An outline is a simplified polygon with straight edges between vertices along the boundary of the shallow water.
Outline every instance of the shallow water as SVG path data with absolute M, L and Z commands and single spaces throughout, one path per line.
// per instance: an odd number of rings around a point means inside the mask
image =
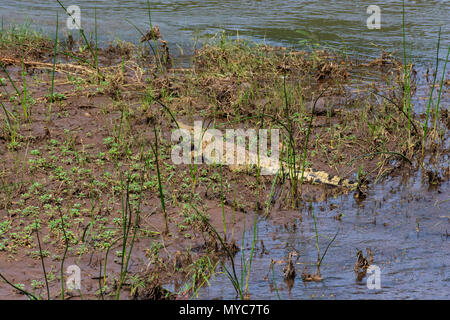
M 259 223 L 259 239 L 264 239 L 264 246 L 269 253 L 261 255 L 261 246 L 259 240 L 249 282 L 250 297 L 254 299 L 278 299 L 276 285 L 281 299 L 440 299 L 450 299 L 450 205 L 449 196 L 449 186 L 448 182 L 433 190 L 423 187 L 419 173 L 401 182 L 399 177 L 376 185 L 370 190 L 366 200 L 359 204 L 355 200 L 352 195 L 342 196 L 329 201 L 313 205 L 317 221 L 321 255 L 339 228 L 339 233 L 327 252 L 321 268 L 322 282 L 302 282 L 301 275 L 305 264 L 315 264 L 317 257 L 316 242 L 312 212 L 307 209 L 301 212 L 284 212 L 272 213 L 275 217 Z M 358 283 L 353 269 L 356 261 L 356 250 L 361 249 L 365 253 L 367 246 L 372 249 L 374 260 L 373 264 L 379 266 L 381 271 L 381 290 L 367 288 L 367 277 Z M 201 291 L 199 298 L 213 298 L 234 299 L 236 295 L 229 279 L 223 274 L 219 274 L 214 279 L 211 286 Z M 271 259 L 284 261 L 292 250 L 298 251 L 300 255 L 295 267 L 298 274 L 290 291 L 283 279 L 283 264 L 275 264 L 274 269 L 275 282 L 270 267 Z M 252 229 L 245 234 L 247 240 L 244 252 L 246 258 L 250 256 Z M 309 273 L 315 273 L 315 267 L 311 265 L 307 268 Z M 336 220 L 333 216 L 343 213 L 341 221 Z M 235 259 L 239 263 L 242 256 L 240 252 Z M 237 269 L 240 276 L 240 265 Z M 330 207 L 337 207 L 330 211 Z
M 161 0 L 151 2 L 153 24 L 159 24 L 163 35 L 174 49 L 178 43 L 186 53 L 192 51 L 195 35 L 214 34 L 222 29 L 231 33 L 276 45 L 299 45 L 299 41 L 309 38 L 317 42 L 341 49 L 356 55 L 379 57 L 381 48 L 395 51 L 402 55 L 402 1 L 384 1 L 379 5 L 381 10 L 381 29 L 369 30 L 365 22 L 369 16 L 366 12 L 368 5 L 378 4 L 368 0 L 358 1 L 331 0 L 321 1 L 287 0 L 283 1 L 261 0 L 223 0 L 217 1 Z M 101 1 L 76 0 L 78 1 L 61 1 L 66 6 L 77 4 L 81 9 L 82 27 L 89 31 L 93 31 L 94 19 L 94 8 L 97 8 L 98 28 L 102 40 L 112 40 L 118 37 L 125 40 L 135 41 L 140 37 L 136 30 L 125 20 L 128 19 L 144 30 L 148 30 L 147 0 L 132 1 L 116 0 Z M 412 45 L 413 55 L 420 61 L 433 61 L 435 54 L 439 24 L 442 23 L 442 44 L 448 43 L 450 33 L 449 22 L 450 1 L 405 1 L 407 40 Z M 16 0 L 0 1 L 0 12 L 5 24 L 22 23 L 28 19 L 51 34 L 55 31 L 56 12 L 59 13 L 61 31 L 65 31 L 66 14 L 54 0 L 39 1 L 35 0 L 22 1 Z M 445 58 L 445 44 L 440 57 Z M 296 31 L 306 31 L 309 37 Z

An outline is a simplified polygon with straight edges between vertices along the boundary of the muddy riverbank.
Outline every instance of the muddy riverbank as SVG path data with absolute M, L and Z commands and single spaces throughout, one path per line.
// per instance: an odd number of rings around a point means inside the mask
M 325 286 L 330 277 L 340 277 L 339 271 L 328 266 L 343 263 L 335 255 L 345 256 L 346 279 L 353 277 L 347 270 L 361 244 L 341 238 L 352 230 L 365 230 L 353 213 L 357 205 L 376 228 L 366 246 L 373 247 L 375 263 L 385 252 L 375 240 L 382 241 L 384 233 L 411 226 L 391 217 L 376 218 L 377 203 L 372 192 L 382 181 L 411 176 L 441 195 L 438 202 L 448 193 L 448 79 L 442 87 L 442 102 L 436 128 L 430 127 L 425 140 L 422 124 L 426 109 L 418 106 L 404 109 L 404 68 L 400 61 L 382 50 L 378 59 L 360 61 L 341 53 L 322 50 L 306 52 L 236 40 L 220 35 L 194 53 L 192 68 L 176 68 L 165 41 L 154 30 L 146 40 L 159 42 L 159 50 L 156 55 L 147 47 L 120 41 L 100 49 L 65 37 L 55 49 L 53 40 L 35 33 L 9 31 L 2 34 L 0 49 L 0 100 L 2 104 L 0 147 L 0 273 L 16 288 L 1 282 L 0 298 L 47 297 L 46 277 L 51 298 L 128 299 L 153 299 L 197 297 L 231 297 L 237 293 L 253 298 L 266 297 L 270 291 L 252 290 L 268 273 L 267 263 L 274 259 L 275 285 L 284 272 L 277 267 L 286 263 L 284 254 L 293 251 L 286 249 L 270 256 L 276 246 L 277 221 L 282 221 L 288 238 L 308 223 L 306 235 L 292 237 L 291 246 L 299 250 L 299 260 L 314 264 L 315 249 L 311 242 L 311 214 L 302 222 L 300 213 L 314 206 L 318 232 L 330 241 L 341 224 L 344 230 L 325 256 L 318 283 Z M 276 175 L 260 175 L 259 165 L 237 167 L 217 164 L 177 165 L 172 162 L 172 131 L 181 123 L 192 126 L 195 120 L 202 120 L 205 128 L 226 129 L 276 129 L 280 130 L 281 168 Z M 248 259 L 248 242 L 241 242 L 243 234 L 256 220 L 263 220 L 257 243 L 259 251 L 268 243 L 267 259 L 254 258 L 250 286 L 227 284 L 223 274 L 211 288 L 212 294 L 202 291 L 216 273 L 230 268 L 230 260 L 240 259 L 243 247 Z M 82 290 L 67 289 L 67 268 L 74 265 L 80 267 Z M 448 239 L 442 233 L 449 220 L 435 216 L 444 249 Z M 316 270 L 310 266 L 303 278 L 307 283 Z M 375 193 L 381 197 L 389 197 L 391 192 L 384 189 Z M 251 251 L 253 233 L 246 235 Z M 216 287 L 231 289 L 217 294 Z M 322 254 L 327 244 L 321 237 Z M 420 176 L 415 175 L 425 162 Z

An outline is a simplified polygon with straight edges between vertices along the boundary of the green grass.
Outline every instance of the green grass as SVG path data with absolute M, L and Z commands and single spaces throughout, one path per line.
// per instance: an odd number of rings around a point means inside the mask
M 5 107 L 3 103 L 0 102 L 0 106 L 1 106 L 4 112 L 6 120 L 6 125 L 9 133 L 10 139 L 10 143 L 9 145 L 11 149 L 15 149 L 18 145 L 18 142 L 16 138 L 17 134 L 17 125 L 16 118 L 13 113 L 12 113 Z
M 9 25 L 8 27 L 4 27 L 2 17 L 2 28 L 0 34 L 0 47 L 15 47 L 19 48 L 22 41 L 27 48 L 33 48 L 41 45 L 50 43 L 50 38 L 45 34 L 41 31 L 37 31 L 31 27 L 31 22 L 28 20 L 24 23 L 20 25 Z

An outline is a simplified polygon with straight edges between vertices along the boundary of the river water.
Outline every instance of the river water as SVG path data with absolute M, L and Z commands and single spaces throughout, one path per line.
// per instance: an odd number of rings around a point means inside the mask
M 450 219 L 449 182 L 430 190 L 422 184 L 421 174 L 417 173 L 409 178 L 393 178 L 372 187 L 365 201 L 358 203 L 350 196 L 343 196 L 313 205 L 313 211 L 308 209 L 295 212 L 282 212 L 272 213 L 273 217 L 258 223 L 258 239 L 249 280 L 250 298 L 258 299 L 450 299 Z M 380 289 L 374 288 L 367 285 L 368 276 L 358 282 L 354 269 L 357 249 L 362 250 L 366 256 L 366 248 L 371 248 L 373 256 L 373 264 L 380 268 Z M 225 274 L 218 274 L 212 282 L 213 285 L 201 291 L 199 298 L 235 299 L 236 292 Z M 316 215 L 320 251 L 321 255 L 337 232 L 340 231 L 324 257 L 320 271 L 323 278 L 322 282 L 302 282 L 301 275 L 306 265 L 310 274 L 316 271 L 314 265 L 317 259 L 317 251 L 313 212 Z M 291 288 L 283 278 L 283 270 L 287 256 L 292 250 L 299 254 L 294 259 L 297 275 Z M 241 278 L 242 253 L 247 260 L 250 256 L 253 233 L 252 227 L 245 235 L 244 250 L 235 257 L 237 273 Z M 339 214 L 343 214 L 340 222 L 333 217 Z M 261 238 L 264 243 L 265 253 L 262 254 Z M 280 263 L 275 263 L 272 271 L 271 266 L 271 259 Z
M 301 47 L 301 41 L 308 40 L 344 50 L 355 55 L 378 57 L 382 48 L 402 54 L 402 0 L 375 2 L 371 0 L 354 1 L 342 0 L 307 1 L 301 0 L 286 0 L 282 1 L 266 0 L 215 0 L 201 1 L 179 0 L 151 1 L 152 23 L 160 26 L 163 35 L 173 48 L 182 47 L 185 54 L 191 52 L 196 37 L 214 34 L 222 30 L 241 36 L 275 45 L 292 45 Z M 102 40 L 109 41 L 118 38 L 135 42 L 140 36 L 127 20 L 144 30 L 148 29 L 148 22 L 147 0 L 128 1 L 124 0 L 93 1 L 81 0 L 62 0 L 63 6 L 78 5 L 81 10 L 81 25 L 87 31 L 92 31 L 94 23 L 94 10 L 97 10 L 98 31 Z M 435 58 L 439 26 L 442 25 L 442 41 L 444 48 L 441 52 L 441 58 L 445 57 L 445 46 L 450 38 L 449 17 L 450 1 L 425 0 L 405 1 L 405 15 L 406 39 L 417 62 L 432 62 Z M 0 5 L 0 15 L 3 19 L 4 24 L 19 24 L 29 21 L 50 34 L 55 31 L 56 12 L 59 12 L 61 32 L 65 32 L 67 15 L 55 0 L 38 1 L 34 0 L 1 0 Z M 378 5 L 380 9 L 380 29 L 368 29 L 367 20 L 369 16 L 366 9 L 371 5 Z

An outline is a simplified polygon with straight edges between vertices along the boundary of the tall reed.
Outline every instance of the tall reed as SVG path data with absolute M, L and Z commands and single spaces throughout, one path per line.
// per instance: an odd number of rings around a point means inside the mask
M 407 113 L 408 119 L 408 149 L 412 152 L 411 148 L 413 146 L 411 138 L 412 129 L 414 120 L 414 114 L 413 107 L 411 102 L 412 78 L 412 70 L 413 66 L 412 61 L 412 47 L 410 50 L 409 57 L 407 56 L 406 49 L 407 44 L 406 41 L 406 34 L 405 27 L 406 29 L 405 16 L 405 1 L 403 0 L 402 3 L 402 36 L 403 58 L 403 66 L 404 64 L 403 73 L 403 109 L 404 113 Z
M 156 37 L 152 37 L 146 41 L 153 53 L 157 62 L 157 66 L 160 71 L 163 71 L 163 65 L 161 59 L 159 50 Z M 154 31 L 153 30 L 153 26 L 151 16 L 151 9 L 149 0 L 147 0 L 147 6 L 149 22 L 150 32 Z M 132 22 L 127 19 L 124 20 L 126 21 L 131 25 L 141 34 L 142 38 L 146 37 L 145 36 L 145 33 L 138 27 Z M 153 45 L 151 44 L 150 40 L 153 40 Z
M 59 20 L 58 13 L 57 11 L 56 18 L 56 29 L 55 36 L 54 49 L 54 53 L 52 71 L 51 89 L 50 96 L 49 110 L 48 111 L 49 115 L 48 116 L 49 120 L 51 119 L 52 105 L 54 101 L 54 88 L 55 74 L 56 62 L 57 54 L 58 40 L 58 36 Z
M 287 131 L 288 136 L 287 157 L 287 161 L 288 169 L 290 180 L 290 186 L 292 201 L 292 206 L 295 207 L 295 200 L 297 196 L 298 176 L 296 168 L 296 147 L 294 139 L 294 131 L 293 122 L 290 113 L 290 105 L 288 100 L 288 96 L 286 88 L 286 73 L 283 77 L 283 88 L 285 111 L 285 124 Z
M 125 282 L 128 272 L 128 268 L 136 237 L 139 226 L 140 215 L 142 199 L 144 173 L 145 169 L 141 171 L 139 194 L 137 206 L 135 210 L 135 220 L 132 225 L 132 216 L 133 212 L 131 203 L 130 202 L 130 193 L 129 189 L 130 177 L 127 177 L 126 188 L 125 202 L 124 204 L 123 187 L 123 179 L 121 175 L 122 187 L 122 233 L 123 231 L 122 240 L 121 269 L 119 282 L 116 293 L 116 300 L 119 299 L 120 291 L 122 286 Z M 129 247 L 127 252 L 127 243 L 130 236 L 131 228 L 133 228 Z M 143 153 L 141 148 L 141 162 L 143 159 Z M 106 271 L 106 259 L 105 261 L 105 273 Z M 103 295 L 102 290 L 101 293 Z
M 40 256 L 42 267 L 43 270 L 46 287 L 47 293 L 47 297 L 49 301 L 50 299 L 50 292 L 49 287 L 47 274 L 45 266 L 44 259 L 42 251 L 41 242 L 40 243 L 39 231 L 37 227 L 35 230 L 38 243 Z
M 317 272 L 320 276 L 320 267 L 322 264 L 322 262 L 326 255 L 332 243 L 335 241 L 340 230 L 338 229 L 336 233 L 329 243 L 324 251 L 323 255 L 320 255 L 319 239 L 319 235 L 317 226 L 317 222 L 316 217 L 314 211 L 314 206 L 313 208 L 311 203 L 311 205 L 312 212 L 314 223 L 314 227 L 316 240 L 317 256 L 317 263 L 316 261 Z
M 441 31 L 441 27 L 439 28 L 438 37 L 436 57 L 436 61 L 435 70 L 433 74 L 433 80 L 430 94 L 429 96 L 427 108 L 425 121 L 423 125 L 424 133 L 423 131 L 422 148 L 422 158 L 424 157 L 424 153 L 426 141 L 426 139 L 428 131 L 428 127 L 430 112 L 433 99 L 433 95 L 437 76 L 439 63 L 439 51 L 440 47 Z
M 37 297 L 31 293 L 23 289 L 18 286 L 13 284 L 1 273 L 0 274 L 0 278 L 7 284 L 16 290 L 17 290 L 28 297 L 29 298 L 33 300 L 39 300 L 38 297 Z
M 21 74 L 22 80 L 22 88 L 23 96 L 22 94 L 21 102 L 25 119 L 31 122 L 31 111 L 29 105 L 29 101 L 27 88 L 26 77 L 26 71 L 24 57 L 23 38 L 21 38 L 21 44 L 20 42 L 21 50 L 21 64 L 22 70 Z
M 79 32 L 82 37 L 84 41 L 86 46 L 91 54 L 92 60 L 93 58 L 93 62 L 89 63 L 90 66 L 94 68 L 97 72 L 97 79 L 104 78 L 103 74 L 98 66 L 97 43 L 95 48 L 92 48 L 90 41 L 88 41 L 83 28 L 79 28 Z M 66 13 L 69 17 L 73 19 L 73 16 L 59 0 L 56 0 L 61 7 Z M 95 28 L 97 30 L 96 14 L 95 12 Z M 97 32 L 95 29 L 95 35 Z
M 159 62 L 160 69 L 162 72 L 162 62 L 160 56 L 158 45 L 155 37 L 153 37 L 153 40 L 155 48 L 157 59 L 158 63 Z M 150 2 L 151 1 L 147 0 L 147 4 L 149 21 L 150 30 L 154 29 L 153 28 L 153 26 L 151 18 L 151 11 Z
M 442 91 L 442 89 L 445 79 L 445 75 L 446 67 L 448 62 L 450 51 L 450 44 L 447 51 L 447 53 L 446 58 L 444 64 L 443 70 L 439 88 L 438 98 L 437 102 L 435 106 L 435 112 L 434 127 L 435 132 L 437 128 L 437 121 L 439 114 L 439 108 Z
M 244 295 L 249 296 L 249 279 L 251 272 L 252 263 L 254 254 L 254 250 L 256 246 L 257 236 L 258 234 L 257 215 L 255 214 L 254 218 L 252 243 L 249 260 L 248 265 L 245 258 L 244 252 L 242 249 L 242 266 L 243 264 L 242 271 L 243 279 L 245 275 L 245 285 L 243 285 L 243 289 L 241 290 L 246 294 Z M 245 243 L 244 241 L 244 237 L 245 231 L 243 231 L 243 238 L 242 245 L 243 247 Z M 242 278 L 242 282 L 243 284 L 243 280 Z
M 303 151 L 302 168 L 301 173 L 300 184 L 300 188 L 302 188 L 304 179 L 304 174 L 306 167 L 306 162 L 308 146 L 311 130 L 312 132 L 312 125 L 315 112 L 315 108 L 318 101 L 322 96 L 328 89 L 328 87 L 322 91 L 314 101 L 311 111 L 311 115 L 309 119 L 308 127 L 305 140 Z
M 68 249 L 69 249 L 69 242 L 65 229 L 63 215 L 61 209 L 61 207 L 58 207 L 60 219 L 61 221 L 61 227 L 63 234 L 65 242 L 65 248 L 63 256 L 61 262 L 60 268 L 61 286 L 61 298 L 63 301 L 65 297 L 64 280 L 64 265 Z
M 155 139 L 154 145 L 151 145 L 152 150 L 155 158 L 157 172 L 158 186 L 160 198 L 161 206 L 163 211 L 164 217 L 164 221 L 165 225 L 164 234 L 168 234 L 169 233 L 168 222 L 167 214 L 165 204 L 164 191 L 163 193 L 162 181 L 160 172 L 159 161 L 159 153 L 158 138 L 156 126 L 153 127 L 154 131 L 154 135 Z

